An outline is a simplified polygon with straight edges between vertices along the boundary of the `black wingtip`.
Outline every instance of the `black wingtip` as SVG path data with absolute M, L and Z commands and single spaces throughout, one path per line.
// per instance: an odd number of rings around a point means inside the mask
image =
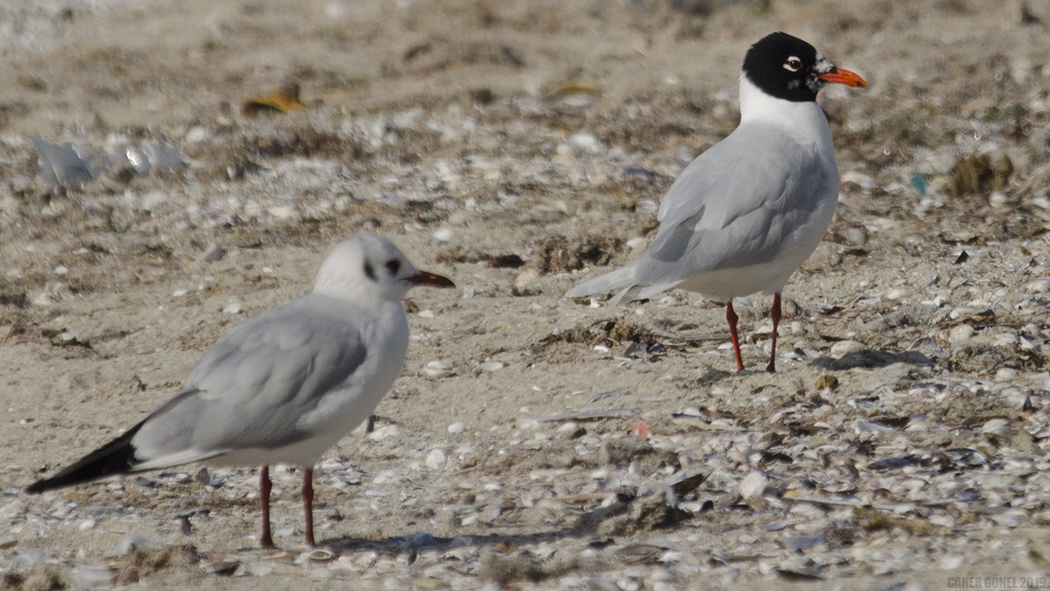
M 95 480 L 108 476 L 132 471 L 136 463 L 135 450 L 130 441 L 143 423 L 140 423 L 116 439 L 101 447 L 52 477 L 40 480 L 26 487 L 25 492 L 32 494 L 37 494 L 50 490 Z

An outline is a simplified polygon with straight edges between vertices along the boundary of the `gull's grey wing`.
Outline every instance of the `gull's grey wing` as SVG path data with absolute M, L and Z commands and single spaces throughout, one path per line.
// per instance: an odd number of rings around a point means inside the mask
M 294 302 L 259 315 L 241 323 L 216 343 L 196 364 L 179 395 L 153 413 L 143 424 L 134 441 L 139 459 L 148 460 L 195 450 L 195 457 L 182 461 L 193 461 L 220 454 L 229 449 L 281 447 L 304 439 L 311 434 L 301 430 L 297 420 L 316 407 L 324 395 L 351 377 L 365 360 L 367 352 L 356 323 L 348 316 L 346 307 L 323 296 L 309 295 Z
M 735 268 L 771 261 L 784 249 L 793 247 L 797 239 L 813 228 L 810 218 L 821 218 L 829 185 L 837 190 L 837 172 L 833 159 L 825 161 L 813 157 L 814 151 L 779 130 L 756 127 L 742 127 L 692 162 L 675 181 L 661 205 L 659 216 L 661 223 L 657 237 L 636 267 L 635 281 L 642 285 L 675 284 L 704 271 Z

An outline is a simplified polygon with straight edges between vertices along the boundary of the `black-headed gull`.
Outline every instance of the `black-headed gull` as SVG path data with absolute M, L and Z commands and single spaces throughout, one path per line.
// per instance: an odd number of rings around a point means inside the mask
M 644 299 L 673 288 L 697 292 L 716 301 L 724 301 L 738 370 L 743 370 L 732 299 L 759 292 L 774 293 L 771 314 L 773 329 L 768 371 L 775 372 L 776 337 L 781 313 L 780 294 L 787 280 L 814 251 L 829 227 L 839 195 L 839 179 L 828 122 L 815 97 L 829 83 L 865 88 L 867 83 L 857 74 L 836 67 L 809 43 L 780 31 L 762 38 L 747 51 L 740 79 L 740 124 L 734 132 L 691 162 L 671 186 L 658 211 L 659 228 L 653 243 L 641 257 L 624 267 L 588 281 L 568 291 L 567 297 L 579 297 L 619 289 L 608 305 L 613 306 L 622 300 Z
M 282 463 L 304 467 L 305 543 L 314 547 L 312 510 L 314 466 L 325 451 L 372 413 L 402 370 L 409 340 L 409 329 L 401 301 L 412 286 L 454 287 L 446 277 L 416 269 L 393 243 L 382 237 L 361 233 L 339 243 L 322 264 L 310 294 L 241 322 L 201 357 L 178 394 L 124 434 L 51 477 L 32 484 L 26 490 L 32 494 L 117 474 L 171 467 L 192 462 L 223 466 L 261 466 L 262 547 L 272 548 L 269 508 L 271 486 L 268 465 Z

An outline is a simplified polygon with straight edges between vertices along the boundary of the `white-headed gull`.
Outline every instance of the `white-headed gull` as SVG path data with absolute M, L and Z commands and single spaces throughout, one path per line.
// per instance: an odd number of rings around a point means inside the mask
M 322 454 L 372 413 L 402 370 L 409 340 L 409 328 L 401 301 L 412 286 L 454 287 L 448 278 L 416 269 L 393 243 L 382 237 L 361 233 L 339 243 L 321 266 L 310 294 L 246 320 L 227 333 L 198 361 L 179 393 L 125 433 L 52 477 L 34 483 L 26 489 L 31 494 L 118 474 L 171 467 L 192 462 L 223 466 L 261 466 L 262 547 L 272 548 L 269 508 L 271 485 L 268 466 L 279 463 L 304 467 L 305 544 L 315 545 L 312 520 L 313 468 Z

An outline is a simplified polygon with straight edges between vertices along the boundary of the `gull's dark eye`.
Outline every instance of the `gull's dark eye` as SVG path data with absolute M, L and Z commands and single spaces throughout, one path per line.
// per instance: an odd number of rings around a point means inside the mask
M 798 58 L 793 56 L 788 58 L 784 64 L 784 68 L 792 72 L 796 72 L 800 70 L 802 66 L 802 61 Z
M 385 263 L 385 267 L 391 275 L 396 275 L 400 268 L 400 261 L 397 259 L 391 259 Z

